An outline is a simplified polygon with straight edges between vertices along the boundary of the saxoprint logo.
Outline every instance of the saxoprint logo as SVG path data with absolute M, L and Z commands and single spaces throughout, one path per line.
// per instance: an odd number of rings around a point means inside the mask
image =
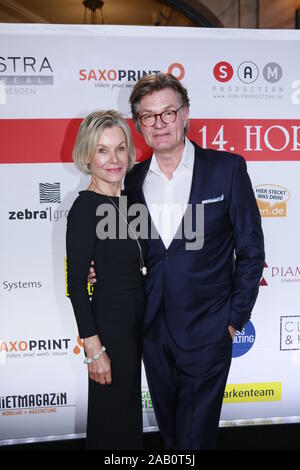
M 155 75 L 161 72 L 161 68 L 151 69 L 127 69 L 129 68 L 116 69 L 112 67 L 100 65 L 102 66 L 95 66 L 91 68 L 79 69 L 79 80 L 83 82 L 93 83 L 95 87 L 113 90 L 113 89 L 130 88 L 134 87 L 135 83 L 142 77 L 149 74 L 153 74 Z M 175 62 L 167 66 L 167 72 L 176 77 L 179 81 L 183 79 L 185 75 L 185 68 L 181 63 Z
M 281 65 L 275 62 L 269 62 L 262 66 L 260 66 L 253 61 L 248 60 L 234 65 L 226 61 L 221 61 L 214 65 L 213 71 L 213 75 L 216 81 L 222 83 L 223 85 L 216 84 L 212 87 L 213 97 L 216 98 L 270 99 L 283 99 L 283 88 L 275 85 L 282 79 L 283 73 Z
M 1 359 L 0 363 L 4 364 L 11 360 L 14 362 L 18 359 L 21 360 L 32 360 L 52 358 L 60 358 L 63 356 L 79 356 L 83 350 L 83 342 L 78 335 L 75 342 L 73 338 L 21 338 L 17 339 L 13 338 L 7 339 L 0 339 L 0 355 Z
M 234 358 L 239 357 L 247 353 L 252 347 L 255 341 L 256 334 L 255 333 L 255 329 L 251 321 L 248 321 L 244 327 L 241 332 L 237 331 L 234 339 L 233 346 L 233 350 L 232 357 Z

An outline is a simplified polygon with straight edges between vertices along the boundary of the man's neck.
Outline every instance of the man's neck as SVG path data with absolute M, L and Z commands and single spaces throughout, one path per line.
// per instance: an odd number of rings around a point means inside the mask
M 172 151 L 167 151 L 155 152 L 155 156 L 159 167 L 162 173 L 166 175 L 168 179 L 172 179 L 174 172 L 181 161 L 185 145 L 184 141 L 180 146 Z

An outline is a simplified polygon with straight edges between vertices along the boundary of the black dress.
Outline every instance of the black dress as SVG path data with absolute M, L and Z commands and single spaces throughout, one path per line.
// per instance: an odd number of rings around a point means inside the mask
M 89 379 L 87 434 L 87 449 L 142 449 L 141 361 L 141 339 L 145 302 L 142 276 L 140 270 L 140 251 L 136 240 L 129 237 L 121 239 L 119 235 L 119 214 L 114 204 L 119 207 L 120 197 L 109 197 L 90 191 L 81 191 L 69 212 L 67 226 L 67 248 L 68 290 L 74 311 L 80 336 L 84 338 L 98 334 L 102 344 L 106 347 L 106 352 L 111 359 L 112 385 L 101 385 Z M 99 217 L 95 214 L 98 206 L 107 203 L 115 214 L 117 238 L 98 239 L 96 232 L 96 224 L 103 222 L 106 213 Z M 90 302 L 87 288 L 87 278 L 91 261 L 94 260 L 97 279 Z M 145 246 L 142 240 L 138 240 L 143 250 Z

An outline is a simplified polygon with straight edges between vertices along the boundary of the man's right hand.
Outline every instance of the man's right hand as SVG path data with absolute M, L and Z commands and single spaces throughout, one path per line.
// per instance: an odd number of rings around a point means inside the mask
M 89 271 L 88 278 L 88 282 L 91 284 L 95 284 L 97 282 L 96 275 L 94 267 L 94 262 L 92 259 L 91 264 Z

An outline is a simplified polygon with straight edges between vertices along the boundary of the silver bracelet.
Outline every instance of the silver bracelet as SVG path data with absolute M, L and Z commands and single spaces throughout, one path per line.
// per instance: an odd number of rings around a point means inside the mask
M 90 364 L 95 361 L 99 359 L 101 355 L 105 352 L 106 349 L 105 346 L 102 346 L 97 354 L 96 354 L 90 358 L 85 358 L 84 361 L 85 364 Z

